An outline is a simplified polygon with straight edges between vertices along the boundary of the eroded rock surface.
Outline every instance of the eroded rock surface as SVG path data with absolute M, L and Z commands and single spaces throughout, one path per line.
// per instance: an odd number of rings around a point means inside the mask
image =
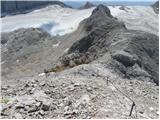
M 97 60 L 106 64 L 107 68 L 115 71 L 127 78 L 138 77 L 145 81 L 146 80 L 159 84 L 158 79 L 159 71 L 157 66 L 159 65 L 158 58 L 159 51 L 158 44 L 158 36 L 152 34 L 139 31 L 135 31 L 127 30 L 124 24 L 120 22 L 110 14 L 110 10 L 106 7 L 100 4 L 93 12 L 91 16 L 87 19 L 80 23 L 80 28 L 81 28 L 88 33 L 87 35 L 78 41 L 73 44 L 68 51 L 67 55 L 62 56 L 60 59 L 61 63 L 60 64 L 63 68 L 68 66 L 72 67 L 73 64 L 76 65 L 87 63 Z M 137 70 L 136 65 L 141 71 L 145 71 L 146 74 L 137 74 Z M 70 65 L 70 61 L 72 61 L 72 65 Z M 133 76 L 131 71 L 134 71 Z
M 105 68 L 103 64 L 88 64 L 75 67 L 69 70 L 65 70 L 60 73 L 51 73 L 47 78 L 45 75 L 41 76 L 36 75 L 32 77 L 29 77 L 25 80 L 20 78 L 18 84 L 10 84 L 6 89 L 2 89 L 2 110 L 1 114 L 2 118 L 65 118 L 67 119 L 72 118 L 91 119 L 98 118 L 140 118 L 138 119 L 146 118 L 150 118 L 154 119 L 158 118 L 158 87 L 153 83 L 144 81 L 140 81 L 135 79 L 131 81 L 127 79 L 122 79 L 114 74 Z M 132 103 L 133 102 L 129 99 L 130 97 L 136 104 L 136 111 L 137 112 L 133 111 L 132 116 L 129 116 L 130 111 Z M 125 97 L 121 92 L 125 93 L 129 98 Z M 45 80 L 45 84 L 39 84 Z M 109 80 L 107 85 L 107 79 Z M 5 85 L 2 86 L 5 87 Z
M 138 31 L 127 30 L 124 23 L 120 22 L 111 15 L 110 11 L 107 7 L 100 5 L 95 9 L 90 17 L 81 22 L 77 31 L 67 35 L 54 37 L 49 36 L 47 33 L 39 29 L 22 29 L 9 33 L 3 33 L 1 42 L 2 48 L 2 84 L 1 117 L 4 118 L 15 118 L 19 119 L 26 118 L 73 118 L 89 119 L 92 118 L 102 119 L 109 118 L 135 118 L 144 119 L 142 118 L 158 119 L 159 99 L 158 74 L 159 59 L 158 36 L 149 33 Z M 130 117 L 129 114 L 134 100 L 136 107 Z

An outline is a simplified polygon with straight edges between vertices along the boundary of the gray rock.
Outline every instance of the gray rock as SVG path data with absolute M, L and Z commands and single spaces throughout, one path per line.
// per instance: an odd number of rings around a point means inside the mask
M 51 101 L 49 100 L 45 100 L 47 101 L 43 101 L 42 106 L 42 110 L 47 111 L 49 110 L 51 105 Z
M 45 81 L 44 79 L 41 83 L 40 81 L 40 86 L 44 86 L 45 85 Z
M 125 66 L 128 67 L 129 66 L 133 66 L 136 62 L 137 61 L 135 57 L 128 53 L 123 51 L 118 51 L 112 55 L 113 58 L 120 62 Z
M 48 101 L 48 97 L 43 90 L 36 90 L 33 95 L 34 99 L 40 102 L 46 102 L 47 99 Z
M 95 6 L 96 5 L 94 5 L 90 2 L 86 2 L 84 6 L 80 7 L 80 9 L 88 9 Z
M 27 105 L 31 105 L 35 103 L 36 103 L 35 99 L 29 95 L 26 95 L 22 96 L 18 96 L 17 98 L 17 102 L 18 100 L 19 104 Z
M 43 116 L 44 114 L 45 116 L 45 113 L 42 109 L 41 111 L 40 109 L 39 114 Z
M 152 7 L 156 14 L 159 14 L 159 0 L 155 2 L 152 6 Z
M 16 119 L 23 119 L 22 115 L 19 113 L 15 113 L 14 116 Z
M 38 109 L 39 108 L 35 105 L 33 105 L 28 108 L 28 113 L 32 113 L 37 111 Z
M 24 108 L 24 105 L 20 103 L 17 103 L 15 106 L 16 109 L 20 109 Z

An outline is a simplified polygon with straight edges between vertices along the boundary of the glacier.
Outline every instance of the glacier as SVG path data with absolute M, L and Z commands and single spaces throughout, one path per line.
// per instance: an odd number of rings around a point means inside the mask
M 8 32 L 16 30 L 22 28 L 29 28 L 31 27 L 36 28 L 40 28 L 47 32 L 52 36 L 63 35 L 70 33 L 74 31 L 78 28 L 79 23 L 90 16 L 95 7 L 88 9 L 81 10 L 69 8 L 63 8 L 57 5 L 49 5 L 49 6 L 39 9 L 38 9 L 26 14 L 22 14 L 10 16 L 7 16 L 1 19 L 1 25 L 2 27 L 1 32 Z M 157 25 L 159 21 L 157 19 L 159 15 L 155 13 L 154 13 L 153 9 L 149 6 L 125 6 L 122 10 L 121 7 L 123 6 L 109 6 L 112 15 L 121 21 L 123 21 L 128 29 L 136 30 L 140 30 L 152 33 L 158 35 L 158 27 Z

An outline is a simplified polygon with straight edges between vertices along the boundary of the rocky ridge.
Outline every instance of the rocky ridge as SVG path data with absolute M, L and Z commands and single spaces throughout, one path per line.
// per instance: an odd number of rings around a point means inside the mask
M 105 6 L 99 5 L 93 12 L 90 17 L 81 22 L 80 27 L 82 31 L 86 31 L 87 35 L 79 40 L 72 45 L 68 51 L 67 55 L 62 56 L 60 59 L 60 63 L 50 70 L 48 70 L 53 72 L 60 71 L 66 68 L 75 66 L 80 64 L 89 63 L 98 59 L 99 62 L 105 63 L 106 66 L 124 77 L 131 78 L 135 78 L 137 77 L 142 80 L 146 80 L 154 82 L 158 85 L 158 66 L 158 52 L 158 36 L 151 34 L 139 31 L 135 31 L 127 30 L 124 24 L 120 22 L 110 14 L 110 10 Z M 107 56 L 107 58 L 104 57 Z

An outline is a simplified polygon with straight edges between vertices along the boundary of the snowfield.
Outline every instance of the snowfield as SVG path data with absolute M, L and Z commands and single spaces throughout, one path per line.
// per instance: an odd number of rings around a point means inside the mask
M 115 17 L 116 17 L 121 21 L 123 21 L 128 29 L 137 30 L 145 31 L 148 32 L 158 35 L 158 33 L 159 27 L 158 29 L 159 21 L 159 15 L 155 13 L 153 9 L 151 8 L 153 7 L 147 6 L 130 6 L 124 7 L 124 10 L 120 10 L 121 6 L 118 6 L 114 7 L 110 6 L 109 9 L 111 10 L 111 14 Z
M 11 16 L 7 16 L 1 19 L 2 23 L 2 32 L 7 32 L 16 30 L 20 28 L 28 28 L 32 27 L 37 28 L 41 28 L 52 35 L 52 36 L 59 35 L 63 35 L 72 32 L 76 30 L 80 22 L 91 15 L 91 14 L 94 9 L 94 7 L 89 9 L 81 10 L 74 9 L 68 8 L 63 8 L 57 5 L 51 5 L 44 8 L 32 11 L 32 12 L 25 14 L 15 15 Z M 153 9 L 149 6 L 128 6 L 121 9 L 121 6 L 109 6 L 110 11 L 111 9 L 111 14 L 115 17 L 116 17 L 121 21 L 123 21 L 128 29 L 139 30 L 140 30 L 152 33 L 158 35 L 158 15 L 154 13 Z
M 2 32 L 6 32 L 13 31 L 20 28 L 27 28 L 32 27 L 37 28 L 41 28 L 48 32 L 49 33 L 54 36 L 57 35 L 64 35 L 64 34 L 72 32 L 77 29 L 78 26 L 80 22 L 91 15 L 93 8 L 85 10 L 79 10 L 68 8 L 63 8 L 57 5 L 52 5 L 41 9 L 25 14 L 16 15 L 12 16 L 9 16 L 2 18 Z

